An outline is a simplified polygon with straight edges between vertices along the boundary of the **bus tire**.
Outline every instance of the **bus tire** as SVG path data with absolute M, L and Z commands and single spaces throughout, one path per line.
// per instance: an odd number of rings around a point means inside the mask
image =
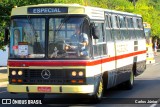
M 134 82 L 134 75 L 133 70 L 130 75 L 130 79 L 124 83 L 125 89 L 130 90 L 133 88 Z
M 94 103 L 98 103 L 102 100 L 104 89 L 103 90 L 104 86 L 103 87 L 104 83 L 103 85 L 103 79 L 101 79 L 98 86 L 94 95 L 92 95 L 92 100 L 93 98 L 92 102 Z
M 45 96 L 45 94 L 39 93 L 28 93 L 28 99 L 39 99 L 43 100 Z

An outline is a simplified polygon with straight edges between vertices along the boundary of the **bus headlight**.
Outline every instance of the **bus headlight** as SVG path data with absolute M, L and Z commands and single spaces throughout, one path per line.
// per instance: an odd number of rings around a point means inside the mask
M 13 76 L 16 75 L 16 71 L 14 69 L 11 73 Z
M 19 77 L 20 76 L 24 73 L 20 70 L 18 72 Z
M 78 75 L 81 76 L 83 76 L 85 74 L 81 71 L 79 71 Z
M 75 76 L 77 75 L 76 71 L 72 71 L 72 76 L 76 77 Z

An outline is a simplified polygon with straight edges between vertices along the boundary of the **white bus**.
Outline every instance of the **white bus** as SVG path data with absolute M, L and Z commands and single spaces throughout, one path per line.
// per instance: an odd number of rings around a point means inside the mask
M 8 91 L 12 93 L 28 93 L 28 98 L 44 98 L 45 94 L 51 93 L 70 94 L 86 94 L 91 96 L 98 101 L 102 98 L 103 92 L 106 88 L 110 88 L 122 83 L 128 89 L 132 89 L 134 82 L 134 77 L 139 75 L 146 69 L 146 43 L 141 15 L 99 8 L 96 7 L 84 6 L 76 4 L 40 4 L 38 5 L 23 6 L 21 7 L 13 8 L 11 14 L 10 39 L 10 47 L 8 65 L 9 78 Z M 79 26 L 84 38 L 83 40 L 86 44 L 75 41 L 71 41 L 71 36 L 75 33 L 76 26 Z M 82 54 L 80 53 L 85 50 L 87 54 Z M 75 44 L 73 48 L 71 50 L 71 44 Z

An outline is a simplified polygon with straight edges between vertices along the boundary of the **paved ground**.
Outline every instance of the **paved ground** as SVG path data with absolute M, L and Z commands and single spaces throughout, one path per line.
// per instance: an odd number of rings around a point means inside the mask
M 7 75 L 8 77 L 7 72 L 7 67 L 0 67 L 0 87 L 5 87 L 8 82 L 6 81 L 8 80 Z
M 1 81 L 2 80 L 7 78 L 7 67 L 0 67 L 0 83 Z

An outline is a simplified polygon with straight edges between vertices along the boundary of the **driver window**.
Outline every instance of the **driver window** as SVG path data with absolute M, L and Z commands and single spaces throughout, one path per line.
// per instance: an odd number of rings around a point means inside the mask
M 106 46 L 106 42 L 104 34 L 104 30 L 103 26 L 104 28 L 104 23 L 99 23 L 101 22 L 97 23 L 99 22 L 95 23 L 95 27 L 99 28 L 98 29 L 98 31 L 95 31 L 98 33 L 99 37 L 99 39 L 95 39 L 92 41 L 94 41 L 93 45 L 94 43 L 93 47 L 93 51 L 94 57 L 97 57 L 102 56 L 107 54 Z

